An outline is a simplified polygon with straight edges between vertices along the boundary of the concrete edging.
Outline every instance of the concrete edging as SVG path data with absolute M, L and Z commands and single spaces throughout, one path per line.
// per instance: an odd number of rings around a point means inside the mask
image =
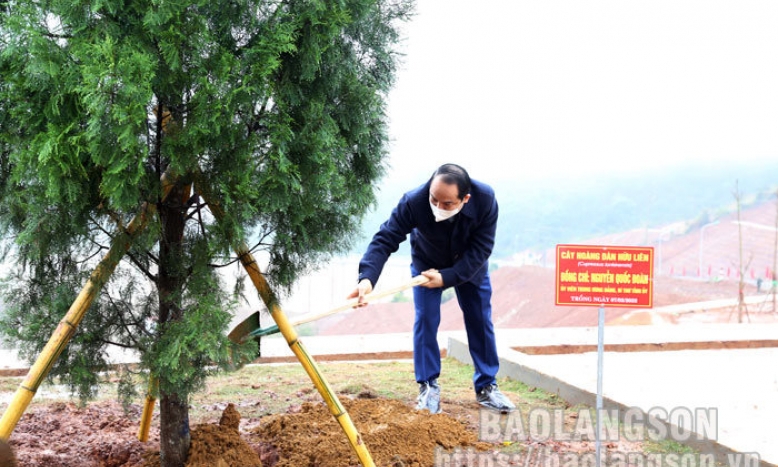
M 596 407 L 597 394 L 564 381 L 552 375 L 547 374 L 521 361 L 526 355 L 507 347 L 498 349 L 500 356 L 500 369 L 497 376 L 510 378 L 555 394 L 572 405 L 584 405 L 590 407 Z M 693 436 L 683 443 L 701 452 L 712 454 L 716 462 L 726 466 L 730 464 L 728 455 L 740 454 L 741 452 L 711 439 L 697 439 Z M 455 336 L 448 336 L 447 355 L 465 364 L 473 365 L 466 338 L 462 339 Z M 639 410 L 646 419 L 649 415 L 641 409 L 623 404 L 603 396 L 602 403 L 604 411 L 617 410 L 621 417 L 619 422 L 623 422 L 623 415 L 628 410 Z M 659 420 L 668 431 L 679 427 L 663 420 Z M 760 459 L 759 467 L 778 467 L 774 464 Z

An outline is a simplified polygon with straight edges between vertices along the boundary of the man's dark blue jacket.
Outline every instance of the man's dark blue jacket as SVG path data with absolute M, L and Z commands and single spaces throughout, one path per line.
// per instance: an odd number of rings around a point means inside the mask
M 374 236 L 359 265 L 359 280 L 366 278 L 375 286 L 387 259 L 410 234 L 413 266 L 419 273 L 431 268 L 438 269 L 442 276 L 445 287 L 455 286 L 469 281 L 479 286 L 488 268 L 488 259 L 493 249 L 498 215 L 498 207 L 493 189 L 485 184 L 472 179 L 471 197 L 459 213 L 447 220 L 436 222 L 430 206 L 430 181 L 414 190 L 407 192 L 393 210 L 389 218 Z

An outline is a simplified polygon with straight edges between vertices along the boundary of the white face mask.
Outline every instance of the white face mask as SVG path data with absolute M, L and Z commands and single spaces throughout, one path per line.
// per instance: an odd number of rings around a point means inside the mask
M 436 222 L 440 222 L 449 219 L 461 211 L 462 205 L 453 210 L 448 210 L 450 211 L 440 209 L 433 205 L 430 201 L 430 206 L 435 218 Z

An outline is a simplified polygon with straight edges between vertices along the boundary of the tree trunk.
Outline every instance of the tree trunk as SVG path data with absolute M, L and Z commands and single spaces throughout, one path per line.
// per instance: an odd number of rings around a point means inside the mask
M 191 441 L 189 423 L 187 397 L 181 398 L 175 394 L 162 394 L 160 400 L 160 450 L 161 454 L 160 463 L 161 467 L 183 467 L 186 462 Z
M 159 296 L 159 320 L 161 332 L 165 332 L 167 324 L 182 319 L 184 311 L 181 306 L 180 299 L 181 291 L 186 278 L 186 273 L 183 269 L 182 259 L 184 255 L 183 244 L 186 211 L 182 201 L 188 194 L 180 187 L 175 187 L 165 201 L 158 204 L 158 210 L 161 225 L 158 292 Z M 189 424 L 188 403 L 188 394 L 168 393 L 164 391 L 166 375 L 160 375 L 160 433 L 161 467 L 183 467 L 186 462 L 191 441 Z

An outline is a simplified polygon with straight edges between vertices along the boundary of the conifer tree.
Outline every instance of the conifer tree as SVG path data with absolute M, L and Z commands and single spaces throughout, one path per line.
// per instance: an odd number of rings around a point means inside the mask
M 374 186 L 383 174 L 386 152 L 385 100 L 395 73 L 399 24 L 411 14 L 411 0 L 197 0 L 8 0 L 0 3 L 0 218 L 6 263 L 14 265 L 6 277 L 5 312 L 0 325 L 6 339 L 34 359 L 111 241 L 146 204 L 155 207 L 150 223 L 132 244 L 53 369 L 84 401 L 94 395 L 98 371 L 107 367 L 106 348 L 111 345 L 139 351 L 145 371 L 159 378 L 162 466 L 183 467 L 189 446 L 188 401 L 215 366 L 228 364 L 231 352 L 226 332 L 237 299 L 225 287 L 218 267 L 232 263 L 231 239 L 250 239 L 254 251 L 269 259 L 266 276 L 272 285 L 286 288 L 314 264 L 349 247 L 362 215 L 374 202 Z M 228 216 L 216 224 L 197 188 L 204 179 Z M 169 195 L 162 199 L 162 179 L 175 181 Z

